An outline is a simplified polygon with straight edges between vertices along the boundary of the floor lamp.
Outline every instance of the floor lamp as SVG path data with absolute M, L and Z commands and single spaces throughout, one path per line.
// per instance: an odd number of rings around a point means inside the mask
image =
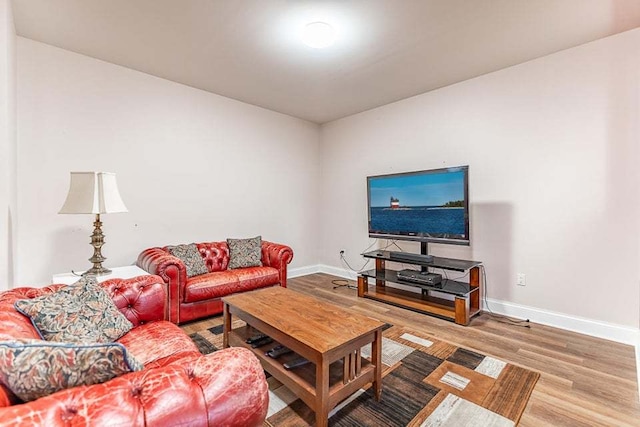
M 91 236 L 91 244 L 94 249 L 94 255 L 88 260 L 94 264 L 92 268 L 83 273 L 83 275 L 103 275 L 108 274 L 112 271 L 103 267 L 101 263 L 107 259 L 101 255 L 101 248 L 104 244 L 104 234 L 102 233 L 100 215 L 108 213 L 128 212 L 122 200 L 118 190 L 115 174 L 106 172 L 71 172 L 71 178 L 69 190 L 65 203 L 59 212 L 61 214 L 95 214 L 94 230 Z

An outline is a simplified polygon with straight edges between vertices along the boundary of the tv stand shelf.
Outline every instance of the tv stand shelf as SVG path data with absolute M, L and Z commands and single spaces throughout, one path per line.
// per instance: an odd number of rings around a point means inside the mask
M 437 257 L 433 257 L 432 262 L 412 261 L 403 260 L 401 263 L 421 266 L 424 272 L 431 268 L 463 272 L 469 271 L 469 283 L 443 279 L 440 287 L 430 286 L 404 280 L 398 278 L 396 270 L 386 268 L 385 261 L 399 262 L 391 257 L 391 252 L 378 250 L 361 254 L 366 258 L 376 259 L 376 269 L 361 272 L 358 277 L 358 296 L 380 301 L 415 311 L 440 317 L 462 325 L 467 325 L 472 317 L 480 313 L 480 303 L 482 288 L 479 271 L 481 262 Z M 414 292 L 387 285 L 391 283 L 420 288 L 422 293 Z M 369 279 L 375 280 L 376 287 L 369 287 Z M 431 291 L 440 293 L 440 297 L 431 295 Z M 447 299 L 445 295 L 450 295 L 452 299 Z

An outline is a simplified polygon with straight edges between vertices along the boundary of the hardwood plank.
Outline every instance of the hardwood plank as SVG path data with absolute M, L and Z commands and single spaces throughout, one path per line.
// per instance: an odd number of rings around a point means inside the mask
M 319 273 L 288 280 L 288 287 L 385 322 L 410 328 L 438 339 L 492 356 L 516 365 L 539 372 L 541 375 L 519 424 L 522 427 L 550 425 L 557 426 L 639 426 L 640 412 L 635 357 L 635 349 L 631 346 L 534 323 L 528 328 L 506 323 L 486 312 L 474 317 L 466 327 L 444 320 L 373 300 L 357 297 L 356 290 L 345 287 L 334 289 L 331 281 L 339 278 L 325 274 Z

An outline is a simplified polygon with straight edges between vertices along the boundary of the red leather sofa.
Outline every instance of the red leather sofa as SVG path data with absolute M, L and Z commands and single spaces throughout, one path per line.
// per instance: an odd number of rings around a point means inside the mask
M 249 350 L 238 348 L 223 349 L 203 357 L 188 336 L 177 326 L 166 320 L 166 286 L 159 276 L 142 276 L 132 279 L 112 279 L 101 284 L 121 311 L 135 326 L 118 340 L 136 359 L 144 364 L 145 369 L 120 376 L 101 384 L 82 386 L 60 391 L 27 403 L 22 403 L 0 383 L 0 426 L 68 426 L 75 425 L 108 426 L 262 426 L 268 407 L 268 389 L 264 373 L 258 360 Z M 64 285 L 52 285 L 44 288 L 18 288 L 0 293 L 0 341 L 23 338 L 40 339 L 29 319 L 15 310 L 13 303 L 19 299 L 32 298 L 53 292 Z
M 160 276 L 168 284 L 169 320 L 178 324 L 221 313 L 223 309 L 221 298 L 234 293 L 243 292 L 274 285 L 286 287 L 287 273 L 287 266 L 293 258 L 293 250 L 287 246 L 262 240 L 261 252 L 262 256 L 262 266 L 229 270 L 229 248 L 226 242 L 195 243 L 203 259 L 209 273 L 187 278 L 186 267 L 180 259 L 170 254 L 167 247 L 156 247 L 147 249 L 141 252 L 137 260 L 137 266 L 152 274 Z

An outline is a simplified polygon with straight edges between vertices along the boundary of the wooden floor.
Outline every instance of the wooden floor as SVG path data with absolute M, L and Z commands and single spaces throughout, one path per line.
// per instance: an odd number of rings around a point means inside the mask
M 640 426 L 640 408 L 635 361 L 635 349 L 631 346 L 532 323 L 530 329 L 503 323 L 486 312 L 474 318 L 468 327 L 460 326 L 454 323 L 375 301 L 356 297 L 356 290 L 343 287 L 334 290 L 332 280 L 343 280 L 333 276 L 319 273 L 288 280 L 288 287 L 357 311 L 391 324 L 409 327 L 432 335 L 438 338 L 535 371 L 541 374 L 519 425 L 523 427 L 532 426 Z

